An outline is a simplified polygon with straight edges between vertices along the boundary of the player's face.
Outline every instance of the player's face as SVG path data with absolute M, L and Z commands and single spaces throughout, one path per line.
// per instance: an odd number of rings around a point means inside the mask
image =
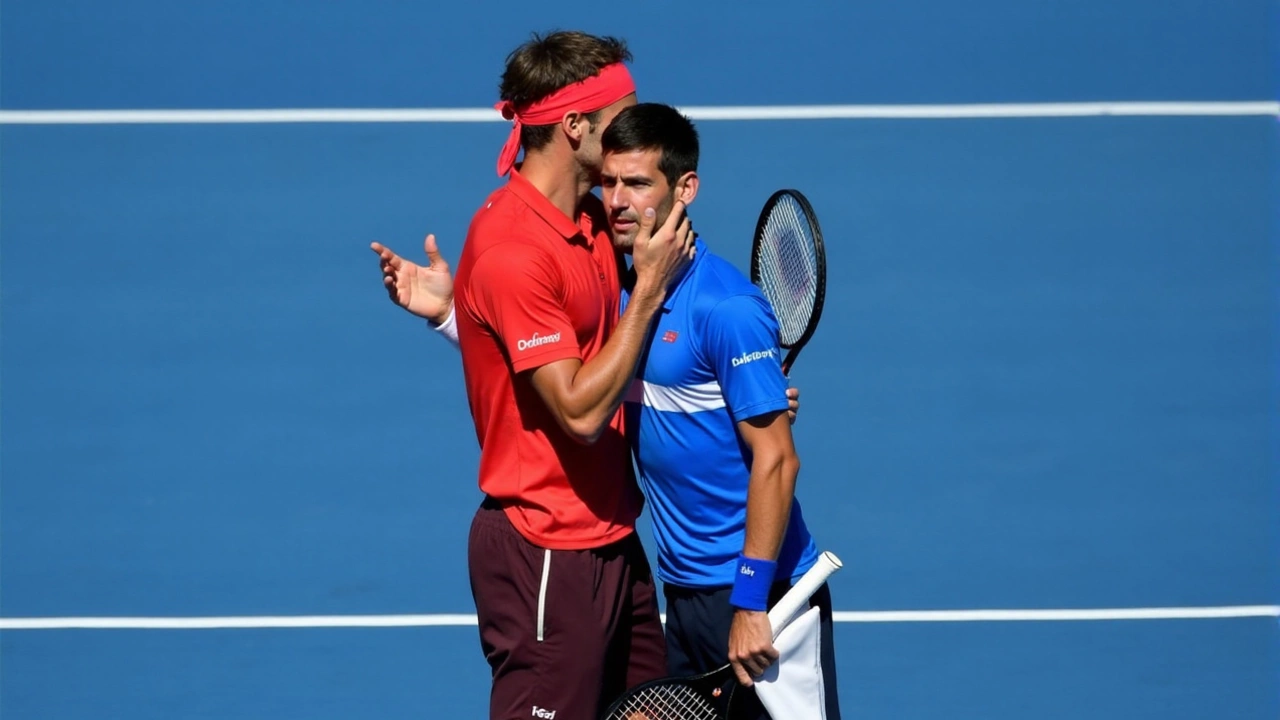
M 657 149 L 607 153 L 604 157 L 601 178 L 602 197 L 608 211 L 615 247 L 625 252 L 631 252 L 640 227 L 640 219 L 647 208 L 655 208 L 655 229 L 666 220 L 674 204 L 676 192 L 658 168 L 661 152 Z
M 593 181 L 598 181 L 598 174 L 603 162 L 602 157 L 601 138 L 605 130 L 612 121 L 622 110 L 637 104 L 637 97 L 635 93 L 631 93 L 600 111 L 599 122 L 592 126 L 589 132 L 582 136 L 582 142 L 578 151 L 579 162 L 589 170 L 592 174 L 597 176 Z

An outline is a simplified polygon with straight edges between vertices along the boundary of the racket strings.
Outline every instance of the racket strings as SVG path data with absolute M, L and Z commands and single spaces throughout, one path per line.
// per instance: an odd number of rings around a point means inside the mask
M 608 716 L 607 720 L 721 720 L 721 715 L 707 700 L 688 686 L 676 684 L 654 686 L 640 691 L 626 700 L 623 705 Z
M 786 196 L 775 207 L 768 217 L 762 235 L 759 267 L 760 285 L 773 307 L 779 323 L 781 345 L 788 347 L 797 343 L 805 331 L 817 300 L 817 256 L 812 228 L 797 202 Z

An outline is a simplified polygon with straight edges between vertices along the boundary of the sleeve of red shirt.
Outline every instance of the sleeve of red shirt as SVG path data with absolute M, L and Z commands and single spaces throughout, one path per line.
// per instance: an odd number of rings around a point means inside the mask
M 560 360 L 582 357 L 576 335 L 563 303 L 563 276 L 557 264 L 544 252 L 523 243 L 509 242 L 491 248 L 477 259 L 471 272 L 468 288 L 472 305 L 483 323 L 493 331 L 505 349 L 514 372 L 518 373 Z

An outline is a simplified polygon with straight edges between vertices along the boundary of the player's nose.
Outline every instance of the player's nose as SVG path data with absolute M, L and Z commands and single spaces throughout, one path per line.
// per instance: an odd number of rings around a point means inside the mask
M 617 185 L 610 191 L 606 193 L 606 201 L 610 209 L 618 210 L 627 208 L 627 204 L 620 185 Z

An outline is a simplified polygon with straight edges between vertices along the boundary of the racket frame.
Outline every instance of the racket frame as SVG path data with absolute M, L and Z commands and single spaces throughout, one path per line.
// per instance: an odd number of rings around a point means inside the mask
M 782 363 L 783 374 L 788 374 L 801 349 L 806 345 L 814 333 L 821 316 L 825 300 L 826 268 L 825 247 L 821 228 L 811 204 L 800 190 L 785 188 L 777 191 L 770 196 L 761 210 L 754 233 L 750 261 L 750 281 L 763 290 L 760 280 L 759 260 L 761 253 L 761 242 L 765 228 L 774 209 L 784 196 L 789 196 L 796 201 L 812 230 L 815 255 L 816 288 L 814 306 L 804 331 L 794 344 L 780 344 L 788 352 Z
M 725 719 L 732 720 L 736 689 L 741 688 L 730 663 L 709 672 L 689 677 L 665 677 L 646 682 L 629 689 L 611 704 L 602 717 L 608 720 L 625 707 L 626 703 L 635 696 L 652 687 L 666 685 L 683 685 L 703 694 L 709 694 L 714 698 L 708 702 L 719 702 L 718 688 L 721 694 L 727 689 L 728 697 L 725 701 Z M 819 554 L 818 560 L 767 613 L 775 641 L 781 632 L 807 605 L 811 597 L 832 575 L 843 567 L 843 563 L 833 552 L 825 551 Z
M 732 717 L 733 702 L 736 690 L 740 686 L 731 665 L 726 665 L 709 672 L 694 676 L 682 677 L 667 677 L 648 681 L 628 690 L 621 697 L 614 701 L 602 717 L 606 720 L 612 720 L 616 714 L 620 712 L 637 696 L 652 688 L 662 686 L 684 686 L 701 696 L 714 707 L 722 707 L 724 711 L 721 715 L 718 709 L 714 720 L 724 720 Z M 727 692 L 727 698 L 720 697 Z

